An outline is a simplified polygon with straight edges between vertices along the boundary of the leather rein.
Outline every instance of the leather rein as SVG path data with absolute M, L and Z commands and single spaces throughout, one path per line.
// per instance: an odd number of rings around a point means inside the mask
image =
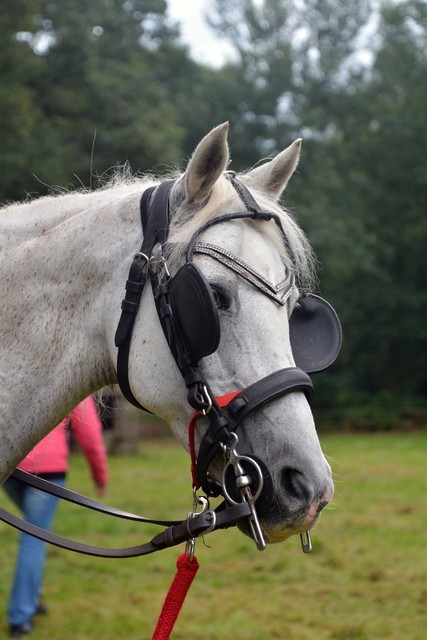
M 114 517 L 138 522 L 155 524 L 167 527 L 166 529 L 144 544 L 126 548 L 107 548 L 90 545 L 63 537 L 32 524 L 0 508 L 0 519 L 17 529 L 55 546 L 86 555 L 109 558 L 126 558 L 142 556 L 190 541 L 211 531 L 232 526 L 250 514 L 250 509 L 245 502 L 225 510 L 206 510 L 201 513 L 195 513 L 183 521 L 151 519 L 105 505 L 97 501 L 50 482 L 32 474 L 17 469 L 12 473 L 13 477 L 44 492 L 51 494 L 70 502 Z

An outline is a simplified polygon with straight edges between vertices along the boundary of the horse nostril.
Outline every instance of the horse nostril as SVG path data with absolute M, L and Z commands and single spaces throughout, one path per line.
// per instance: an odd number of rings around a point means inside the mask
M 313 493 L 303 473 L 293 468 L 285 468 L 282 473 L 282 485 L 285 491 L 288 496 L 299 501 L 303 501 L 308 504 L 310 504 L 313 498 Z
M 320 513 L 329 503 L 329 501 L 325 501 L 327 500 L 319 502 L 317 509 L 317 513 Z

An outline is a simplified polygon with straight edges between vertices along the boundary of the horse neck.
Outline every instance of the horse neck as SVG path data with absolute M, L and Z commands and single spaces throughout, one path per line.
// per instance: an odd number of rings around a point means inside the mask
M 111 343 L 112 328 L 117 321 L 129 264 L 142 238 L 138 213 L 138 201 L 144 186 L 140 184 L 134 188 L 111 190 L 107 212 L 105 193 L 100 200 L 87 197 L 88 210 L 83 210 L 85 200 L 78 196 L 79 204 L 70 206 L 67 213 L 62 202 L 60 224 L 52 225 L 42 234 L 21 242 L 2 255 L 0 262 L 0 275 L 3 291 L 2 300 L 7 301 L 2 310 L 1 319 L 2 333 L 0 377 L 2 381 L 0 392 L 0 447 L 4 456 L 0 463 L 0 473 L 8 473 L 19 460 L 82 399 L 97 389 L 115 382 L 114 349 Z

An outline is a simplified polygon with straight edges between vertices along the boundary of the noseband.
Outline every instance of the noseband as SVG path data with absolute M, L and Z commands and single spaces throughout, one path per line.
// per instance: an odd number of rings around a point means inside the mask
M 217 309 L 212 290 L 203 273 L 193 262 L 193 253 L 201 253 L 210 256 L 248 281 L 253 286 L 278 304 L 284 305 L 294 283 L 293 276 L 287 269 L 285 280 L 274 286 L 236 256 L 216 246 L 198 242 L 199 235 L 212 226 L 233 220 L 248 219 L 275 222 L 289 251 L 289 245 L 279 217 L 274 213 L 262 210 L 245 186 L 231 174 L 226 175 L 245 206 L 245 210 L 216 217 L 199 228 L 188 243 L 184 264 L 173 277 L 167 269 L 167 242 L 170 225 L 169 197 L 174 181 L 166 181 L 145 191 L 141 201 L 141 216 L 144 238 L 140 251 L 134 258 L 126 285 L 126 296 L 122 303 L 122 312 L 115 338 L 118 353 L 117 368 L 119 385 L 126 398 L 137 407 L 143 408 L 133 395 L 128 376 L 128 363 L 132 332 L 145 282 L 150 279 L 158 316 L 171 352 L 187 387 L 189 405 L 206 417 L 209 426 L 201 441 L 195 465 L 195 482 L 210 496 L 224 495 L 228 503 L 236 503 L 240 493 L 240 502 L 247 501 L 251 507 L 249 519 L 253 536 L 259 549 L 265 546 L 254 505 L 266 512 L 270 506 L 271 492 L 267 488 L 270 475 L 265 468 L 265 464 L 252 455 L 238 455 L 236 448 L 238 440 L 236 430 L 250 413 L 271 401 L 291 392 L 302 391 L 310 399 L 313 389 L 312 381 L 307 373 L 298 367 L 282 368 L 237 393 L 224 407 L 217 401 L 199 364 L 202 358 L 216 351 L 219 343 L 220 327 Z M 219 454 L 224 454 L 226 461 L 221 486 L 209 476 L 209 466 Z

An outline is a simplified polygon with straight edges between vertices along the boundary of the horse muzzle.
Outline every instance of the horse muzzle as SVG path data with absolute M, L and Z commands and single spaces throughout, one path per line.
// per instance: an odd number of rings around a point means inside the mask
M 267 543 L 281 542 L 293 535 L 304 534 L 314 527 L 322 510 L 328 505 L 333 496 L 333 485 L 331 479 L 326 480 L 327 487 L 319 491 L 315 489 L 314 482 L 310 481 L 305 475 L 293 469 L 286 468 L 281 471 L 281 481 L 277 487 L 267 466 L 262 460 L 252 454 L 237 456 L 237 461 L 231 458 L 224 468 L 222 476 L 222 492 L 229 504 L 237 504 L 242 501 L 242 488 L 247 487 L 249 499 L 252 503 L 254 511 L 264 538 Z M 246 534 L 253 538 L 253 527 L 249 519 L 241 522 L 238 527 Z
M 315 525 L 319 517 L 321 512 L 329 503 L 333 495 L 333 491 L 328 490 L 320 500 L 313 501 L 308 507 L 304 507 L 297 511 L 279 511 L 274 509 L 260 520 L 264 536 L 267 543 L 271 543 L 282 542 L 293 535 L 302 535 L 310 531 Z

